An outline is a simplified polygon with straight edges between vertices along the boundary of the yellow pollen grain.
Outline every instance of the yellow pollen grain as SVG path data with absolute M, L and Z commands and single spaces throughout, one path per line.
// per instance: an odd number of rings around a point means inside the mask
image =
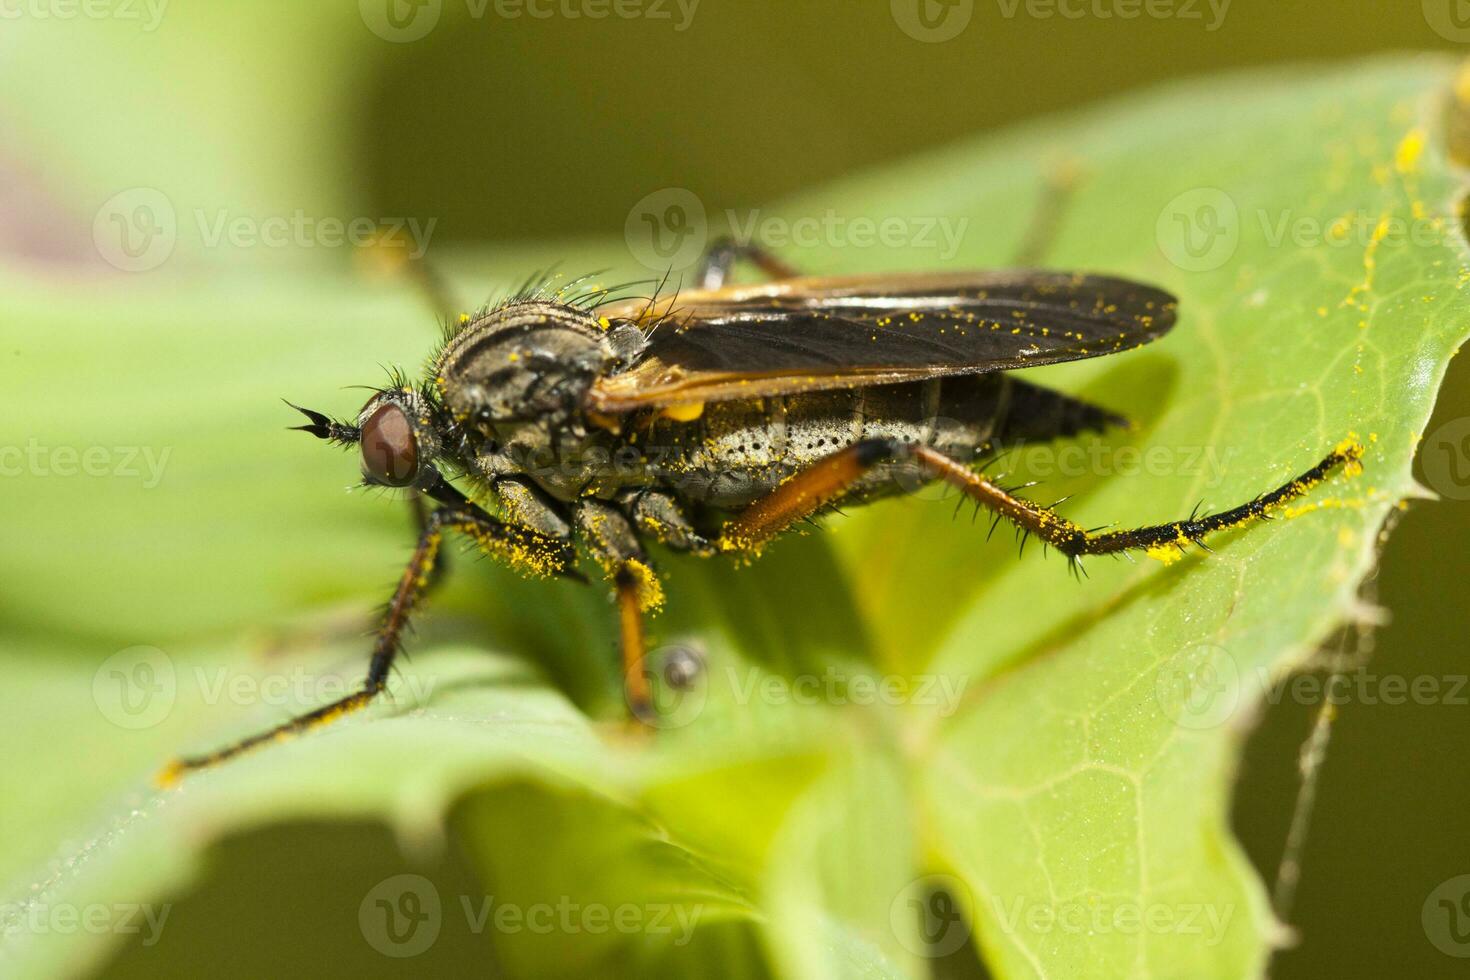
M 635 575 L 640 610 L 646 613 L 653 613 L 662 608 L 665 599 L 661 584 L 650 568 L 644 563 L 634 558 L 626 562 L 626 567 Z
M 691 422 L 701 417 L 704 411 L 705 402 L 690 402 L 671 405 L 662 410 L 663 417 L 680 422 Z
M 1408 132 L 1398 145 L 1395 154 L 1395 167 L 1399 173 L 1404 174 L 1415 172 L 1417 168 L 1425 147 L 1426 137 L 1425 131 L 1421 127 L 1416 127 Z
M 1151 546 L 1145 552 L 1148 557 L 1158 561 L 1167 566 L 1178 562 L 1182 556 L 1179 550 L 1172 544 L 1160 544 Z

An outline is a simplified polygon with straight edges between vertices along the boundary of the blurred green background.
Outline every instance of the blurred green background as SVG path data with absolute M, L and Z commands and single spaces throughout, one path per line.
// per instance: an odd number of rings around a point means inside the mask
M 635 202 L 666 187 L 690 189 L 710 212 L 761 206 L 791 191 L 963 136 L 1171 80 L 1240 67 L 1404 49 L 1470 50 L 1453 27 L 1457 0 L 1354 5 L 1235 0 L 1222 15 L 1201 1 L 1193 18 L 1036 17 L 999 0 L 959 3 L 950 15 L 970 18 L 952 39 L 924 42 L 903 30 L 902 0 L 716 0 L 660 6 L 668 17 L 592 18 L 470 16 L 464 0 L 400 10 L 435 22 L 415 41 L 391 42 L 369 28 L 385 4 L 336 0 L 298 9 L 262 2 L 135 5 L 137 18 L 14 17 L 0 24 L 0 239 L 8 289 L 68 290 L 91 277 L 119 275 L 97 257 L 91 221 L 104 201 L 128 186 L 167 187 L 177 203 L 223 201 L 235 213 L 435 216 L 434 249 L 618 234 Z M 1469 872 L 1470 706 L 1346 704 L 1340 712 L 1303 861 L 1303 875 L 1292 919 L 1303 939 L 1273 965 L 1277 978 L 1463 975 L 1463 966 L 1429 944 L 1420 923 L 1421 904 L 1440 881 Z M 1464 677 L 1470 621 L 1463 580 L 1452 574 L 1470 550 L 1470 512 L 1462 499 L 1413 506 L 1395 530 L 1371 593 L 1393 619 L 1373 637 L 1373 673 Z M 1266 715 L 1244 761 L 1235 817 L 1241 835 L 1268 882 L 1274 877 L 1298 791 L 1297 756 L 1317 708 L 1286 699 Z M 1470 415 L 1470 367 L 1462 360 L 1452 368 L 1424 452 L 1453 452 L 1454 424 Z M 282 261 L 271 249 L 207 249 L 180 230 L 178 267 Z M 346 249 L 288 256 L 341 274 L 352 260 Z

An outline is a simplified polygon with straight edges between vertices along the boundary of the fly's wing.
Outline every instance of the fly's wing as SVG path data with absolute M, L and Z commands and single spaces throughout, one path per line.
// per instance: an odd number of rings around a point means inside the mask
M 1161 290 L 1125 280 L 1101 276 L 1023 271 L 792 279 L 767 284 L 688 293 L 652 302 L 626 301 L 599 310 L 606 321 L 634 321 L 647 333 L 647 348 L 632 368 L 600 379 L 589 394 L 588 409 L 610 414 L 660 407 L 1006 370 L 1104 355 L 1140 346 L 1166 333 L 1175 323 L 1176 299 Z

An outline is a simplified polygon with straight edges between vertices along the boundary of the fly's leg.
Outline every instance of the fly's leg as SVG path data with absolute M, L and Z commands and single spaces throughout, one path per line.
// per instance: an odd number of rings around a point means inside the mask
M 701 260 L 696 275 L 696 285 L 703 289 L 718 289 L 725 285 L 736 264 L 742 260 L 749 261 L 770 279 L 775 280 L 794 278 L 800 275 L 799 271 L 761 246 L 751 243 L 740 243 L 730 238 L 721 238 L 712 243 Z
M 659 609 L 663 602 L 662 588 L 642 549 L 632 525 L 620 510 L 605 502 L 588 499 L 578 505 L 575 517 L 577 530 L 612 583 L 618 613 L 619 639 L 625 695 L 632 714 L 638 720 L 651 721 L 653 713 L 652 695 L 646 661 L 647 647 L 645 618 Z
M 1227 511 L 1170 523 L 1099 534 L 1087 530 L 1049 509 L 1014 495 L 970 467 L 927 446 L 907 444 L 888 439 L 868 439 L 841 450 L 802 471 L 727 523 L 717 544 L 722 550 L 754 551 L 790 524 L 837 500 L 866 473 L 881 463 L 914 460 L 926 475 L 949 483 L 992 512 L 1061 551 L 1074 561 L 1083 556 L 1142 550 L 1165 561 L 1173 560 L 1189 543 L 1201 544 L 1207 535 L 1267 518 L 1272 510 L 1311 491 L 1339 467 L 1350 473 L 1360 472 L 1363 447 L 1354 439 L 1345 440 L 1315 466 L 1285 484 Z
M 636 532 L 646 538 L 650 538 L 676 551 L 707 557 L 713 554 L 715 550 L 711 542 L 697 531 L 683 509 L 671 494 L 659 490 L 639 489 L 626 492 L 618 501 L 628 519 L 632 522 Z
M 424 257 L 427 242 L 415 242 L 403 228 L 378 234 L 358 252 L 358 256 L 370 270 L 381 275 L 403 277 L 414 287 L 444 324 L 452 324 L 460 319 L 463 307 L 459 306 L 447 281 L 438 268 Z
M 421 494 L 414 492 L 409 501 L 410 510 L 421 542 L 430 527 L 432 513 Z M 432 565 L 425 588 L 426 592 L 435 588 L 443 579 L 450 564 L 448 558 L 441 554 Z
M 471 504 L 444 506 L 430 514 L 409 562 L 404 570 L 377 632 L 368 673 L 361 690 L 262 732 L 206 755 L 176 759 L 157 776 L 160 785 L 169 786 L 188 773 L 224 762 L 265 743 L 289 738 L 329 723 L 366 706 L 383 691 L 412 613 L 429 584 L 446 531 L 462 531 L 486 552 L 507 558 L 519 567 L 545 574 L 574 574 L 575 554 L 569 542 L 550 538 L 535 531 L 495 520 Z
M 1012 266 L 1018 268 L 1042 267 L 1060 231 L 1062 218 L 1081 177 L 1081 166 L 1075 162 L 1056 164 L 1047 170 L 1039 201 L 1034 210 L 1020 244 L 1012 257 Z

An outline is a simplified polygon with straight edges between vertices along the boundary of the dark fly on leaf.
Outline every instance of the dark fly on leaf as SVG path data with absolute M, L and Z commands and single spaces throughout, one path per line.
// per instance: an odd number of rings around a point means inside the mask
M 365 706 L 383 691 L 410 614 L 430 582 L 445 534 L 458 531 L 484 550 L 536 575 L 576 578 L 577 545 L 596 561 L 615 598 L 627 695 L 634 716 L 647 719 L 652 709 L 644 659 L 644 620 L 663 600 L 645 549 L 651 541 L 696 556 L 752 556 L 784 529 L 829 507 L 863 503 L 941 481 L 1075 561 L 1085 556 L 1141 550 L 1164 556 L 1222 530 L 1255 521 L 1322 482 L 1337 467 L 1357 468 L 1363 449 L 1348 439 L 1296 479 L 1229 510 L 1163 524 L 1098 534 L 991 481 L 976 464 L 1003 448 L 1124 424 L 1113 412 L 1008 375 L 1012 369 L 1114 354 L 1157 340 L 1175 325 L 1176 300 L 1158 288 L 1102 276 L 1029 270 L 805 279 L 763 251 L 726 244 L 706 258 L 698 290 L 644 300 L 607 301 L 606 293 L 532 290 L 455 323 L 421 385 L 398 382 L 373 395 L 349 424 L 306 409 L 304 430 L 334 443 L 358 446 L 365 480 L 433 503 L 376 636 L 367 676 L 359 692 L 209 755 L 176 761 L 164 774 L 166 781 Z M 772 281 L 751 287 L 724 285 L 734 262 L 751 259 Z

